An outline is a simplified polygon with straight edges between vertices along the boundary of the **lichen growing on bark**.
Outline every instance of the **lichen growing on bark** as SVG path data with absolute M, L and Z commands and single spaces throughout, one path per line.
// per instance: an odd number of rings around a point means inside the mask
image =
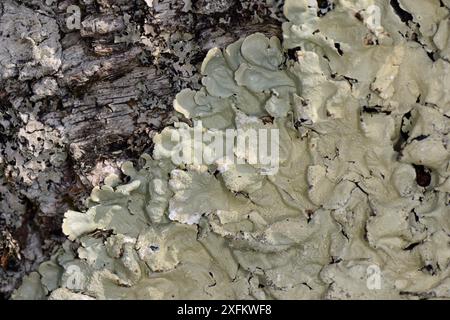
M 322 9 L 314 1 L 288 0 L 283 8 L 288 21 L 283 24 L 283 41 L 257 33 L 241 39 L 222 50 L 211 48 L 201 67 L 203 88 L 182 90 L 175 99 L 174 108 L 186 118 L 154 136 L 153 156 L 145 154 L 137 167 L 126 161 L 122 166 L 126 181 L 113 174 L 91 192 L 86 212 L 67 211 L 62 229 L 70 240 L 37 272 L 31 274 L 14 294 L 14 298 L 147 299 L 320 299 L 378 299 L 450 298 L 448 278 L 450 258 L 449 237 L 450 148 L 448 143 L 450 124 L 449 93 L 445 86 L 450 76 L 443 30 L 448 9 L 438 1 L 425 1 L 423 6 L 410 6 L 400 0 L 395 7 L 383 1 L 338 1 Z M 173 161 L 177 149 L 172 137 L 194 130 L 201 121 L 205 135 L 224 134 L 226 129 L 279 129 L 279 168 L 273 175 L 263 175 L 267 168 L 249 163 L 250 154 L 235 152 L 235 156 L 244 160 L 241 165 L 223 166 L 222 159 L 214 158 L 208 164 Z M 377 7 L 382 14 L 380 21 L 369 19 Z

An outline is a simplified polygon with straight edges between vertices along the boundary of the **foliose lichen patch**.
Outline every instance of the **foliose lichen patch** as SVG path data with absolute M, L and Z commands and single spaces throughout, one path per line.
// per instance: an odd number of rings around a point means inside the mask
M 173 164 L 171 138 L 175 132 L 186 129 L 184 122 L 165 129 L 155 137 L 153 155 L 142 155 L 143 163 L 137 166 L 125 162 L 122 169 L 128 181 L 112 175 L 91 193 L 87 212 L 66 212 L 63 230 L 70 240 L 47 262 L 25 279 L 13 298 L 88 299 L 192 299 L 321 299 L 380 299 L 450 298 L 450 208 L 450 152 L 449 148 L 450 106 L 448 47 L 448 3 L 444 1 L 398 1 L 395 7 L 384 1 L 337 1 L 322 9 L 315 1 L 287 0 L 283 9 L 288 20 L 283 26 L 283 41 L 257 33 L 233 43 L 224 50 L 212 49 L 202 64 L 203 86 L 199 91 L 184 90 L 177 95 L 173 107 L 193 123 L 202 122 L 205 132 L 223 132 L 227 129 L 279 129 L 280 164 L 276 175 L 262 175 L 262 166 L 247 164 L 221 167 L 218 162 L 207 165 Z

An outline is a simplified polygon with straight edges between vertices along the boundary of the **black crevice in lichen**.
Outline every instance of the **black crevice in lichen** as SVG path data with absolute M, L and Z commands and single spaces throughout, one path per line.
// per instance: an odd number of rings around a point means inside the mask
M 375 105 L 377 106 L 363 106 L 362 112 L 363 111 L 364 113 L 373 114 L 383 114 L 390 115 L 391 113 L 391 111 L 384 110 L 380 109 L 383 107 L 381 106 Z
M 357 188 L 367 196 L 369 196 L 369 194 L 360 186 L 358 182 L 354 182 Z
M 435 52 L 431 51 L 429 51 L 425 50 L 426 53 L 429 58 L 434 62 L 436 61 L 435 54 Z
M 435 62 L 437 59 L 438 53 L 429 49 L 426 45 L 419 40 L 419 35 L 415 32 L 412 33 L 410 37 L 407 36 L 400 32 L 399 32 L 402 36 L 404 38 L 417 43 L 421 46 L 431 61 Z M 418 29 L 420 29 L 420 23 L 416 23 Z
M 394 10 L 397 15 L 398 15 L 402 22 L 407 23 L 413 20 L 413 18 L 412 14 L 411 14 L 402 8 L 401 7 L 398 1 L 399 0 L 390 0 L 390 3 Z
M 364 22 L 364 18 L 361 14 L 360 12 L 356 12 L 354 15 L 357 20 L 361 22 Z
M 412 141 L 422 141 L 428 138 L 430 136 L 428 135 L 420 135 L 412 139 Z
M 347 240 L 348 242 L 350 240 L 348 234 L 344 231 L 346 230 L 341 229 L 341 233 Z
M 308 290 L 313 290 L 313 288 L 307 283 L 305 282 L 301 283 L 310 289 Z
M 353 86 L 353 85 L 358 83 L 358 80 L 357 79 L 346 76 L 343 76 L 343 77 L 351 86 L 352 88 Z
M 318 7 L 317 16 L 320 17 L 324 16 L 329 12 L 335 9 L 335 4 L 332 2 L 334 1 L 326 0 L 317 0 Z
M 416 181 L 419 186 L 423 187 L 427 187 L 430 185 L 431 181 L 431 170 L 422 165 L 414 165 L 415 170 L 416 174 Z
M 343 56 L 344 53 L 341 47 L 340 43 L 336 43 L 338 42 L 334 43 L 334 45 L 336 49 L 337 50 L 339 55 L 342 56 Z
M 405 251 L 410 251 L 414 249 L 414 248 L 420 244 L 422 243 L 420 242 L 417 242 L 413 243 L 402 249 Z
M 395 144 L 394 145 L 394 150 L 399 153 L 401 153 L 402 149 L 404 143 L 408 140 L 409 136 L 408 132 L 404 132 L 402 129 L 405 122 L 405 120 L 407 120 L 411 118 L 411 112 L 407 112 L 402 118 L 400 129 L 400 133 L 399 138 Z
M 312 221 L 312 217 L 314 213 L 314 211 L 312 210 L 306 210 L 307 219 L 307 223 L 310 223 Z
M 290 61 L 291 60 L 297 61 L 297 51 L 301 51 L 301 47 L 297 47 L 289 49 L 287 51 L 287 57 Z
M 332 256 L 331 259 L 330 263 L 329 263 L 330 265 L 335 264 L 337 264 L 343 261 L 342 260 L 341 258 Z
M 436 268 L 432 265 L 430 264 L 426 264 L 425 266 L 420 269 L 420 271 L 425 272 L 426 272 L 432 275 L 436 275 L 437 269 L 436 271 L 437 267 Z

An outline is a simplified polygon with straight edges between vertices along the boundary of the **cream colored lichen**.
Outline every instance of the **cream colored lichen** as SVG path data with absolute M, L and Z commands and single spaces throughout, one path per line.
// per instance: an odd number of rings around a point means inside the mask
M 449 143 L 450 121 L 450 66 L 447 60 L 448 10 L 436 1 L 399 1 L 402 8 L 411 11 L 414 21 L 421 24 L 417 36 L 424 44 L 435 45 L 437 60 L 431 60 L 423 46 L 408 36 L 415 30 L 401 21 L 387 1 L 335 1 L 334 10 L 319 18 L 313 1 L 286 0 L 285 15 L 290 20 L 283 25 L 283 44 L 277 39 L 255 34 L 230 45 L 224 50 L 214 49 L 209 52 L 201 68 L 204 87 L 198 91 L 185 90 L 178 94 L 174 103 L 175 109 L 196 124 L 201 121 L 209 135 L 229 129 L 262 128 L 279 129 L 279 171 L 274 175 L 263 175 L 259 165 L 224 165 L 218 157 L 207 164 L 173 163 L 178 146 L 172 139 L 174 135 L 190 134 L 194 129 L 181 122 L 154 137 L 155 146 L 153 156 L 144 155 L 145 163 L 137 169 L 127 162 L 122 168 L 130 180 L 122 185 L 115 176 L 107 179 L 105 185 L 94 189 L 89 200 L 90 208 L 84 213 L 68 211 L 62 230 L 79 248 L 66 244 L 50 261 L 26 279 L 14 298 L 89 299 L 168 299 L 173 298 L 196 299 L 292 299 L 449 298 L 450 254 L 450 147 Z M 368 7 L 375 5 L 381 10 L 381 26 L 366 21 Z M 429 172 L 430 182 L 425 186 L 416 175 L 420 168 Z M 295 57 L 288 58 L 287 49 L 295 49 Z M 236 153 L 239 158 L 248 159 L 249 155 Z

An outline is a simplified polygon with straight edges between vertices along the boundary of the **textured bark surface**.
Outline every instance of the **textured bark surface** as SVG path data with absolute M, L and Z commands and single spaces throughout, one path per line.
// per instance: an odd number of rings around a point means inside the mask
M 64 240 L 61 228 L 63 214 L 68 209 L 83 210 L 83 201 L 93 186 L 99 183 L 109 172 L 118 172 L 121 163 L 126 160 L 136 160 L 142 152 L 151 151 L 153 134 L 177 118 L 172 109 L 172 101 L 176 93 L 183 88 L 199 88 L 200 81 L 199 66 L 208 49 L 216 46 L 223 47 L 241 37 L 256 32 L 280 36 L 282 1 L 278 0 L 9 0 L 0 2 L 0 266 L 0 297 L 8 298 L 24 274 L 33 270 Z M 69 30 L 66 22 L 72 15 L 67 11 L 74 5 L 81 9 L 81 29 Z

